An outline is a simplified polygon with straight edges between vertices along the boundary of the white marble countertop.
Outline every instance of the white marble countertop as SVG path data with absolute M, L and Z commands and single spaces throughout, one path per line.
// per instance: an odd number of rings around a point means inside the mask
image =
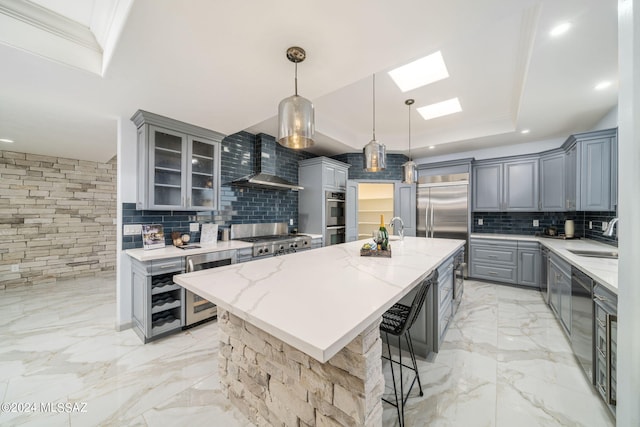
M 364 241 L 357 241 L 276 257 L 173 276 L 175 282 L 324 363 L 380 317 L 388 308 L 404 296 L 441 263 L 456 252 L 466 242 L 459 240 L 406 237 L 403 241 L 393 241 L 392 246 L 392 258 L 362 257 L 358 253 Z
M 181 249 L 168 245 L 162 248 L 146 250 L 141 248 L 131 249 L 126 250 L 125 253 L 131 257 L 140 261 L 150 261 L 154 260 L 178 257 L 183 257 L 196 254 L 238 249 L 252 247 L 254 244 L 236 240 L 218 241 L 215 243 L 204 244 L 200 243 L 193 243 L 202 247 L 191 249 Z
M 528 235 L 515 235 L 480 233 L 472 233 L 469 238 L 476 238 L 514 240 L 537 241 L 565 260 L 578 268 L 595 280 L 617 294 L 618 288 L 618 259 L 612 259 L 579 256 L 569 252 L 570 249 L 577 250 L 591 250 L 618 251 L 616 247 L 592 240 L 588 239 L 571 239 L 567 240 L 546 238 Z

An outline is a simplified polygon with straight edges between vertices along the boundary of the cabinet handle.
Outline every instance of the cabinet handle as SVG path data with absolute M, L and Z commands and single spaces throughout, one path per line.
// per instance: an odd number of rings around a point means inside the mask
M 606 351 L 604 351 L 598 347 L 596 349 L 600 356 L 606 360 L 607 356 L 606 358 Z
M 604 302 L 608 301 L 608 298 L 605 297 L 598 294 L 595 294 L 594 292 L 594 298 L 598 300 L 598 301 L 602 301 Z
M 617 315 L 607 314 L 606 317 L 607 330 L 606 331 L 606 344 L 607 356 L 606 360 L 607 374 L 607 403 L 611 405 L 615 405 L 616 401 L 612 397 L 611 385 L 612 383 L 612 367 L 611 358 L 612 354 L 611 349 L 612 342 L 611 337 L 611 325 L 613 322 L 617 322 Z
M 497 276 L 497 273 L 495 272 L 490 271 L 490 272 L 487 273 L 490 275 Z
M 608 393 L 607 392 L 604 385 L 598 381 L 597 386 L 600 392 L 603 396 L 607 396 Z
M 488 258 L 495 259 L 499 258 L 495 255 L 488 255 Z

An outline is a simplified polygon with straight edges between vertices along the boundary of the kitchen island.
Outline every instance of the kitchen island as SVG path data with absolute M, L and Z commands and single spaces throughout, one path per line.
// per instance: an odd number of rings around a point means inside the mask
M 315 425 L 381 425 L 382 407 L 380 398 L 384 389 L 381 360 L 380 318 L 385 311 L 409 292 L 443 262 L 465 245 L 463 240 L 408 238 L 392 242 L 393 258 L 361 257 L 359 251 L 363 241 L 330 246 L 315 250 L 174 276 L 175 282 L 218 305 L 220 334 L 219 373 L 226 396 L 256 424 Z

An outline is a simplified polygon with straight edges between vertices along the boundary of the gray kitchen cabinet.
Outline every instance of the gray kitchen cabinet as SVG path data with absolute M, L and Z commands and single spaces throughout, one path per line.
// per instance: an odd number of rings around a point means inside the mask
M 580 211 L 608 211 L 615 208 L 617 204 L 617 194 L 617 164 L 612 156 L 617 158 L 617 129 L 612 129 L 571 135 L 563 145 L 567 151 L 566 186 L 568 209 Z
M 527 286 L 538 288 L 540 287 L 541 259 L 541 254 L 539 244 L 536 242 L 529 242 L 519 241 L 517 253 L 518 257 L 518 277 L 517 284 Z
M 438 338 L 434 340 L 433 348 L 433 352 L 438 353 L 454 315 L 453 306 L 453 289 L 455 277 L 454 276 L 454 259 L 453 256 L 438 267 L 438 284 L 434 298 L 434 306 L 433 311 L 438 315 L 432 319 L 435 321 L 434 330 L 434 336 Z
M 566 334 L 569 336 L 571 335 L 571 265 L 566 262 L 556 255 L 552 253 L 549 259 L 549 271 L 548 275 L 549 279 L 548 287 L 550 294 L 550 305 L 561 324 Z
M 473 201 L 472 205 L 474 211 L 501 211 L 503 206 L 502 201 L 502 187 L 503 183 L 502 174 L 502 164 L 485 164 L 481 165 L 474 165 L 472 169 L 472 176 L 473 180 L 472 185 Z
M 138 160 L 137 209 L 156 210 L 213 210 L 218 209 L 220 173 L 220 144 L 223 138 L 222 134 L 151 113 L 140 110 L 131 118 L 138 128 Z
M 432 360 L 439 349 L 454 315 L 453 293 L 454 273 L 454 257 L 452 256 L 438 266 L 438 281 L 437 286 L 432 286 L 427 295 L 423 306 L 417 318 L 410 331 L 413 343 L 415 354 L 420 357 Z M 411 304 L 418 289 L 414 289 L 401 299 L 400 303 L 407 305 Z M 406 350 L 406 343 L 403 339 L 401 343 L 402 348 Z
M 504 163 L 504 210 L 509 211 L 535 211 L 539 210 L 539 159 L 537 157 Z
M 346 167 L 342 164 L 331 163 L 327 162 L 323 162 L 323 185 L 329 189 L 332 189 L 344 191 L 346 187 L 347 178 L 348 172 L 348 166 Z
M 610 138 L 601 138 L 593 140 L 583 141 L 581 145 L 581 157 L 580 196 L 581 210 L 590 211 L 605 211 L 610 209 L 611 174 L 611 142 Z
M 577 175 L 578 171 L 577 164 L 577 146 L 574 145 L 568 149 L 565 159 L 565 193 L 566 201 L 565 206 L 567 211 L 577 211 L 577 194 L 578 182 Z
M 540 284 L 541 256 L 539 242 L 496 239 L 486 239 L 474 237 L 470 241 L 470 263 L 469 276 L 473 278 L 539 288 Z
M 345 210 L 347 210 L 347 204 L 351 201 L 346 197 L 347 173 L 350 165 L 322 156 L 303 160 L 298 162 L 298 183 L 305 188 L 298 195 L 298 224 L 300 233 L 322 234 L 324 244 L 328 245 L 331 240 L 330 235 L 332 230 L 327 230 L 326 191 L 345 192 Z
M 499 163 L 477 164 L 473 166 L 473 180 L 472 184 L 473 194 L 473 211 L 539 211 L 539 157 L 528 157 L 504 161 Z
M 565 152 L 555 152 L 547 154 L 541 156 L 540 161 L 540 211 L 566 211 L 565 182 Z
M 619 180 L 618 171 L 618 149 L 617 132 L 616 136 L 612 137 L 611 142 L 611 187 L 610 194 L 611 198 L 610 205 L 610 210 L 617 212 L 618 202 L 618 178 Z
M 134 330 L 145 344 L 152 340 L 181 330 L 184 323 L 182 316 L 182 306 L 184 299 L 184 289 L 173 282 L 173 275 L 185 272 L 184 257 L 180 257 L 142 262 L 132 258 L 132 321 Z
M 469 276 L 475 278 L 508 283 L 517 283 L 518 277 L 518 242 L 513 240 L 485 239 L 472 238 L 470 241 L 470 263 Z
M 346 204 L 345 202 L 346 210 L 345 215 L 346 229 L 345 233 L 347 242 L 358 240 L 358 194 L 359 194 L 357 181 L 348 180 L 346 190 Z
M 416 184 L 396 183 L 394 185 L 394 215 L 402 219 L 404 226 L 404 235 L 415 237 L 416 235 L 416 194 Z

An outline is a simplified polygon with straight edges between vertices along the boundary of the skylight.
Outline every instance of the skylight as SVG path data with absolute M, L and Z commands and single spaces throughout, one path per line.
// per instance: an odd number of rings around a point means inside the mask
M 566 22 L 565 22 L 558 25 L 551 30 L 549 34 L 553 37 L 556 37 L 561 35 L 565 33 L 570 29 L 571 25 L 570 23 Z
M 458 98 L 456 97 L 448 100 L 433 104 L 417 108 L 417 110 L 425 120 L 429 120 L 435 118 L 451 114 L 462 111 L 462 109 Z
M 593 88 L 596 90 L 603 90 L 611 86 L 612 83 L 609 81 L 604 81 L 599 83 Z
M 437 52 L 387 72 L 402 92 L 405 92 L 449 77 L 447 69 L 440 51 Z

